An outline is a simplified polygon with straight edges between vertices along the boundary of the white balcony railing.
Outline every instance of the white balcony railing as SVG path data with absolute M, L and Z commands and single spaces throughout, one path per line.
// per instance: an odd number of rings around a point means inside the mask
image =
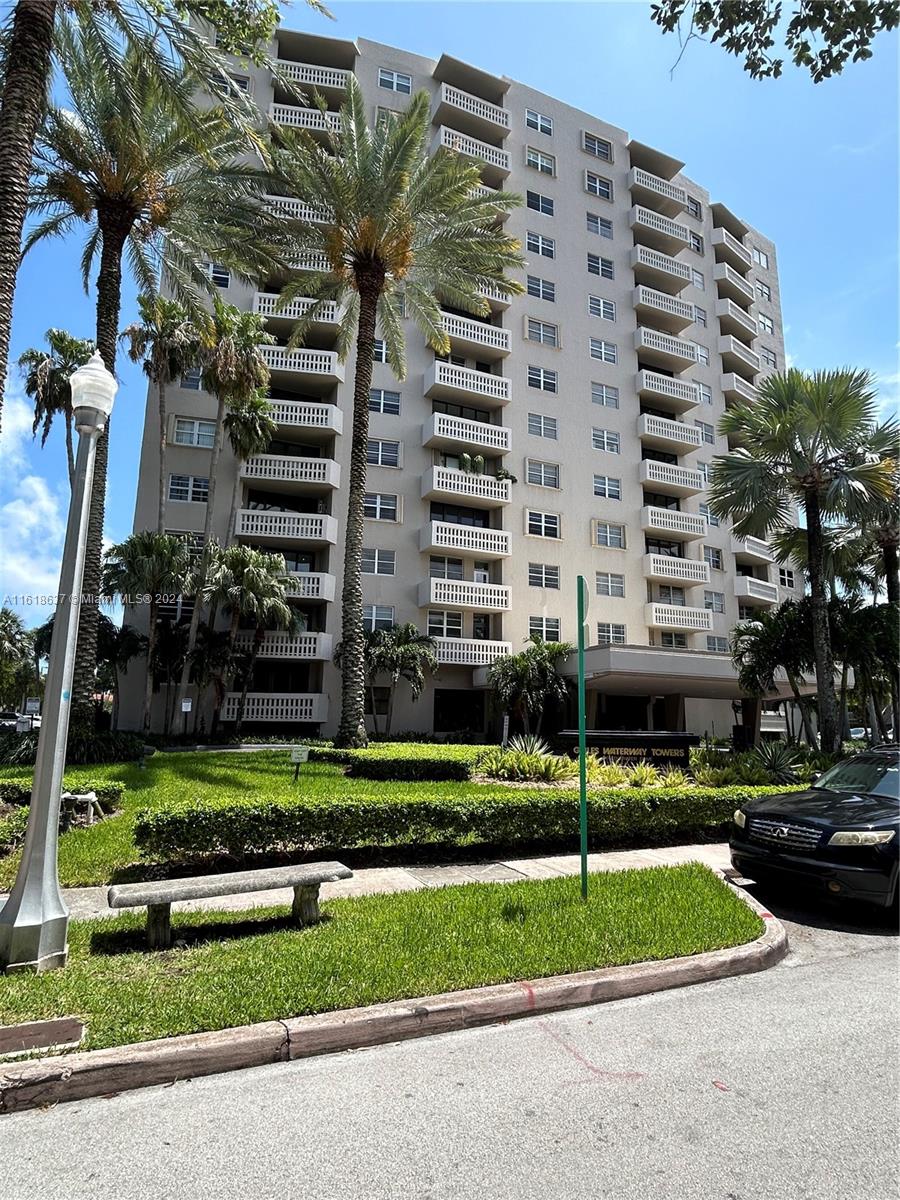
M 694 344 L 685 340 L 662 333 L 656 330 L 641 326 L 635 331 L 634 338 L 635 349 L 660 355 L 687 365 L 697 361 L 697 349 Z
M 512 648 L 511 643 L 476 639 L 450 638 L 436 638 L 436 652 L 438 663 L 445 665 L 488 666 L 497 659 L 511 653 Z
M 432 521 L 421 528 L 420 535 L 420 550 L 451 550 L 462 554 L 480 558 L 497 558 L 508 557 L 511 553 L 511 536 L 509 531 L 446 522 Z
M 511 431 L 508 427 L 462 418 L 441 413 L 433 413 L 430 419 L 423 427 L 423 446 L 451 444 L 467 446 L 479 451 L 486 450 L 502 453 L 508 452 L 510 448 Z
M 497 126 L 500 130 L 509 131 L 511 126 L 510 115 L 506 109 L 446 83 L 442 83 L 439 102 L 477 119 Z
M 289 575 L 286 587 L 290 599 L 305 601 L 324 601 L 329 602 L 335 599 L 336 576 L 327 573 L 292 571 Z
M 440 392 L 466 396 L 476 396 L 493 401 L 496 404 L 505 405 L 510 400 L 510 381 L 505 377 L 435 359 L 434 363 L 425 373 L 425 393 Z
M 702 491 L 705 486 L 705 477 L 700 471 L 667 463 L 650 460 L 643 460 L 640 467 L 640 481 L 643 485 L 653 487 L 662 492 L 680 495 L 691 495 Z
M 644 170 L 640 168 L 632 168 L 628 178 L 629 188 L 634 191 L 645 190 L 670 202 L 682 209 L 687 209 L 687 191 L 680 186 Z
M 325 252 L 311 251 L 298 251 L 291 261 L 291 266 L 296 270 L 313 272 L 320 274 L 329 274 L 331 270 L 331 264 Z
M 336 352 L 303 348 L 291 350 L 275 345 L 266 345 L 259 347 L 262 356 L 271 371 L 283 371 L 298 374 L 332 378 L 335 382 L 344 382 L 344 365 L 340 360 Z
M 707 533 L 707 524 L 706 519 L 698 515 L 652 506 L 646 506 L 641 509 L 641 528 L 646 532 L 673 535 L 676 540 L 687 540 L 705 537 Z
M 418 594 L 419 607 L 435 605 L 495 612 L 508 610 L 511 606 L 509 586 L 470 581 L 439 578 L 431 578 L 420 583 Z
M 425 472 L 422 482 L 422 498 L 443 495 L 466 499 L 471 503 L 497 505 L 507 504 L 510 500 L 510 481 L 497 479 L 487 474 L 447 467 L 434 466 Z
M 718 350 L 723 359 L 736 358 L 740 364 L 749 368 L 754 373 L 758 372 L 760 363 L 759 356 L 739 339 L 732 335 L 718 337 Z
M 751 577 L 738 575 L 735 579 L 735 594 L 739 601 L 749 604 L 773 605 L 779 602 L 779 590 L 777 585 Z
M 631 265 L 637 277 L 642 274 L 663 275 L 671 282 L 675 283 L 679 290 L 692 280 L 690 264 L 648 247 L 639 245 L 634 247 L 630 257 Z
M 717 283 L 720 294 L 727 295 L 750 304 L 755 300 L 754 287 L 742 275 L 727 263 L 722 262 L 715 265 L 713 271 L 713 279 Z
M 510 172 L 510 156 L 508 152 L 481 140 L 464 134 L 442 125 L 438 130 L 435 139 L 434 148 L 438 147 L 457 152 L 466 157 L 477 160 L 495 169 L 505 175 Z
M 646 554 L 644 558 L 644 575 L 645 579 L 670 582 L 684 586 L 694 586 L 708 583 L 710 579 L 710 568 L 707 562 L 656 554 Z
M 327 210 L 313 206 L 298 198 L 268 194 L 265 199 L 267 208 L 271 211 L 280 213 L 292 219 L 317 224 L 328 224 L 331 220 L 331 215 Z
M 711 242 L 717 259 L 723 259 L 737 265 L 737 268 L 747 270 L 752 266 L 752 258 L 749 250 L 736 238 L 725 229 L 721 227 L 713 229 Z
M 645 622 L 647 626 L 654 629 L 684 631 L 707 631 L 712 629 L 712 615 L 710 610 L 658 603 L 645 604 Z
M 694 383 L 646 370 L 642 370 L 637 373 L 636 380 L 636 386 L 639 394 L 654 397 L 662 396 L 677 401 L 686 408 L 695 406 L 700 403 L 699 391 Z
M 283 659 L 299 661 L 328 661 L 332 658 L 333 644 L 333 635 L 319 632 L 297 634 L 293 635 L 283 631 L 267 631 L 259 647 L 257 657 L 261 659 Z M 239 632 L 234 642 L 238 651 L 247 654 L 252 652 L 255 636 L 254 631 Z
M 322 514 L 292 513 L 253 509 L 242 509 L 237 512 L 235 520 L 235 536 L 264 538 L 271 541 L 307 542 L 337 544 L 338 528 L 336 519 L 332 515 Z
M 248 692 L 244 712 L 244 722 L 251 723 L 276 721 L 280 723 L 321 723 L 327 720 L 328 710 L 328 696 L 320 693 L 272 693 Z M 222 716 L 224 721 L 231 721 L 236 719 L 241 694 L 233 692 L 226 695 Z
M 635 308 L 647 308 L 654 314 L 662 314 L 670 318 L 674 318 L 680 326 L 693 323 L 695 316 L 693 304 L 683 301 L 676 297 L 640 284 L 634 291 L 633 300 Z
M 343 425 L 343 414 L 337 406 L 329 404 L 319 404 L 301 401 L 270 400 L 270 414 L 278 426 L 291 428 L 319 430 L 340 435 Z
M 671 243 L 674 248 L 690 245 L 690 232 L 686 226 L 680 224 L 661 214 L 636 204 L 631 210 L 630 215 L 630 225 L 639 233 L 644 233 L 650 237 L 657 237 L 667 245 Z
M 757 390 L 739 375 L 732 373 L 725 373 L 722 378 L 722 389 L 727 400 L 748 402 L 752 403 L 757 397 Z
M 285 104 L 273 103 L 269 107 L 269 116 L 272 121 L 283 126 L 303 129 L 313 132 L 339 132 L 341 127 L 341 114 L 337 112 L 323 112 L 319 109 Z
M 344 90 L 347 85 L 347 79 L 351 72 L 346 70 L 310 64 L 301 63 L 283 59 L 277 59 L 276 64 L 279 71 L 286 79 L 306 87 Z
M 266 454 L 253 456 L 241 463 L 241 477 L 250 480 L 276 481 L 280 483 L 301 484 L 325 488 L 336 488 L 340 486 L 340 464 L 329 458 L 316 458 Z
M 774 561 L 774 553 L 769 543 L 763 539 L 747 535 L 742 538 L 733 535 L 731 542 L 732 553 L 739 559 L 747 559 L 759 563 L 769 563 Z
M 638 419 L 637 431 L 640 439 L 647 444 L 664 444 L 668 446 L 685 447 L 692 449 L 700 447 L 703 442 L 703 435 L 701 430 L 695 426 L 649 414 L 642 414 Z
M 510 352 L 510 331 L 487 323 L 442 311 L 442 327 L 451 341 L 459 342 L 479 348 L 486 348 L 504 355 Z
M 758 328 L 757 321 L 736 302 L 727 298 L 723 298 L 716 301 L 715 312 L 720 321 L 720 328 L 724 331 L 730 331 L 735 325 L 741 332 L 740 336 L 748 336 L 752 338 L 757 336 Z
M 257 314 L 265 317 L 289 320 L 297 320 L 305 316 L 316 302 L 310 298 L 298 298 L 279 309 L 281 297 L 276 293 L 256 292 L 254 303 L 254 309 Z M 341 312 L 340 307 L 336 301 L 324 301 L 315 319 L 318 324 L 335 325 L 339 323 Z

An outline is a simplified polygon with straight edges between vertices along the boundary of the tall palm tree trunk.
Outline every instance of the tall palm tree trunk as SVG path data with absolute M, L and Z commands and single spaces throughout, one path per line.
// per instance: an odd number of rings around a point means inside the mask
M 892 541 L 882 543 L 882 554 L 885 571 L 887 602 L 896 605 L 900 606 L 900 554 L 898 554 L 898 546 Z
M 800 693 L 798 684 L 793 672 L 786 669 L 787 679 L 793 695 L 795 703 L 800 714 L 804 736 L 810 746 L 815 747 L 816 740 L 805 699 Z
M 835 671 L 831 643 L 824 569 L 823 533 L 819 493 L 814 487 L 806 491 L 804 504 L 806 517 L 814 660 L 817 678 L 818 712 L 821 748 L 828 753 L 835 753 L 840 747 L 838 723 L 838 705 L 834 682 Z
M 367 743 L 364 713 L 365 679 L 365 647 L 362 604 L 361 561 L 364 530 L 364 499 L 367 471 L 367 450 L 369 423 L 369 394 L 371 383 L 378 298 L 383 287 L 384 273 L 371 272 L 358 275 L 360 303 L 354 385 L 353 420 L 342 594 L 342 702 L 340 723 L 334 744 L 339 747 L 364 747 Z
M 263 642 L 265 631 L 264 626 L 261 622 L 256 625 L 251 655 L 245 671 L 242 689 L 237 710 L 234 733 L 235 738 L 240 737 L 247 697 L 259 651 Z
M 65 437 L 70 494 L 74 489 L 75 473 L 75 461 L 73 431 L 73 417 L 71 412 L 67 411 L 65 422 Z
M 167 432 L 166 389 L 165 375 L 161 374 L 157 382 L 158 388 L 159 430 L 159 480 L 157 532 L 161 534 L 165 533 L 166 503 L 166 466 Z
M 6 72 L 0 103 L 0 416 L 5 386 L 13 303 L 27 203 L 29 178 L 35 139 L 41 120 L 47 84 L 51 71 L 51 55 L 57 0 L 18 0 L 14 11 L 9 41 L 6 50 Z
M 144 699 L 142 715 L 142 734 L 149 734 L 154 680 L 153 663 L 153 654 L 155 649 L 156 635 L 156 622 L 158 603 L 154 598 L 149 604 L 149 628 L 147 638 L 147 664 Z

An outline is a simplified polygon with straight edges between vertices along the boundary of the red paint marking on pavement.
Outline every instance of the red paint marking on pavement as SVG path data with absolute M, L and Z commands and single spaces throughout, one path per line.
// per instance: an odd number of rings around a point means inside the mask
M 767 911 L 765 911 L 759 914 L 763 919 L 774 919 L 774 915 Z
M 713 1085 L 719 1090 L 725 1092 L 729 1092 L 730 1088 L 723 1082 L 719 1080 L 712 1080 Z
M 525 991 L 528 1001 L 528 1007 L 533 1010 L 536 1006 L 536 1002 L 533 988 L 530 984 L 524 981 L 516 981 L 521 988 Z
M 547 1021 L 541 1020 L 539 1025 L 557 1044 L 577 1062 L 597 1078 L 613 1080 L 631 1081 L 642 1080 L 645 1076 L 644 1072 L 634 1072 L 626 1071 L 622 1072 L 608 1071 L 598 1067 L 583 1055 L 556 1032 Z

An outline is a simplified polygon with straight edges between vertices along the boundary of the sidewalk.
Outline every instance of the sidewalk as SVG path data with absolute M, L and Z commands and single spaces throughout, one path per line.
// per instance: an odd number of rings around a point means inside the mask
M 379 893 L 408 891 L 475 882 L 506 882 L 574 875 L 580 872 L 580 857 L 574 854 L 528 859 L 512 859 L 487 863 L 359 869 L 350 880 L 321 885 L 322 900 Z M 697 861 L 718 870 L 729 867 L 730 861 L 727 843 L 720 843 L 589 854 L 587 863 L 591 872 L 620 870 Z M 173 903 L 173 911 L 207 910 L 244 910 L 257 907 L 292 904 L 293 890 L 289 888 L 261 892 Z M 63 894 L 72 917 L 83 919 L 104 916 L 121 915 L 121 910 L 110 910 L 106 901 L 107 887 L 84 887 L 64 890 Z

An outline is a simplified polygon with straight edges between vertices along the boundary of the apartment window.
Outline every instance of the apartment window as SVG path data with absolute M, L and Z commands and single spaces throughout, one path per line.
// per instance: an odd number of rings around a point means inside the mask
M 376 548 L 363 548 L 361 570 L 362 574 L 394 576 L 395 572 L 396 551 Z
M 185 390 L 200 390 L 201 386 L 201 382 L 202 372 L 200 367 L 188 367 L 180 378 L 180 387 Z
M 527 319 L 527 340 L 536 342 L 553 347 L 559 347 L 558 325 L 531 318 Z
M 558 440 L 558 423 L 556 418 L 534 413 L 528 413 L 528 434 L 553 440 Z
M 704 443 L 715 445 L 715 427 L 710 423 L 698 420 L 695 420 L 693 425 L 701 431 Z
M 555 239 L 528 230 L 526 237 L 526 247 L 529 252 L 538 254 L 551 259 L 555 257 Z
M 744 621 L 755 621 L 757 618 L 757 613 L 753 606 L 741 604 L 738 611 L 739 615 L 739 620 Z
M 704 328 L 707 328 L 707 313 L 705 309 L 696 305 L 694 307 L 694 317 L 695 323 Z
M 626 545 L 625 525 L 594 521 L 594 544 L 601 547 L 624 549 Z
M 592 253 L 587 253 L 587 267 L 588 273 L 612 280 L 614 277 L 614 264 L 612 260 Z
M 376 116 L 376 124 L 396 121 L 402 115 L 398 111 L 382 106 L 376 106 L 375 112 Z
M 214 445 L 216 429 L 216 422 L 207 420 L 196 420 L 184 418 L 176 418 L 174 432 L 174 443 L 180 445 L 193 446 L 212 449 Z
M 395 522 L 398 521 L 398 495 L 379 493 L 366 493 L 364 499 L 364 516 L 369 519 Z
M 711 569 L 719 570 L 723 570 L 723 557 L 721 549 L 711 546 L 704 546 L 704 558 Z
M 557 539 L 561 537 L 560 518 L 558 514 L 534 510 L 527 510 L 527 533 L 531 535 Z
M 462 638 L 462 613 L 443 610 L 429 610 L 427 627 L 428 635 L 437 638 Z
M 625 597 L 625 575 L 607 572 L 596 572 L 595 580 L 596 592 L 600 596 Z
M 617 409 L 619 408 L 619 391 L 618 387 L 595 382 L 592 382 L 591 387 L 592 402 L 599 405 Z
M 528 580 L 529 586 L 559 590 L 560 586 L 560 566 L 540 563 L 529 563 L 528 574 Z
M 703 254 L 704 250 L 704 244 L 703 239 L 700 235 L 693 231 L 689 231 L 691 249 L 697 253 Z
M 430 556 L 430 578 L 453 580 L 460 580 L 464 579 L 463 570 L 463 560 L 445 556 Z
M 710 352 L 708 348 L 700 344 L 695 344 L 697 360 L 701 365 L 710 365 Z
M 793 570 L 782 567 L 779 570 L 779 581 L 781 586 L 792 589 L 795 587 L 795 575 Z
M 383 605 L 363 604 L 363 625 L 365 630 L 372 632 L 379 630 L 387 630 L 392 628 L 394 624 L 394 606 Z
M 556 161 L 555 156 L 542 152 L 530 146 L 526 148 L 526 165 L 531 168 L 550 176 L 556 175 Z
M 560 485 L 560 465 L 539 460 L 528 459 L 526 463 L 526 478 L 528 483 L 539 486 L 558 489 Z
M 558 390 L 558 375 L 557 371 L 530 365 L 527 370 L 527 381 L 529 387 L 556 394 Z
M 557 642 L 561 640 L 561 626 L 559 618 L 532 616 L 529 619 L 529 635 L 541 637 L 544 641 Z
M 594 359 L 613 364 L 617 363 L 617 347 L 614 343 L 600 339 L 590 338 L 590 356 Z
M 527 294 L 533 297 L 551 302 L 555 302 L 555 283 L 532 275 L 527 275 Z
M 379 67 L 378 82 L 379 87 L 410 96 L 412 89 L 412 77 L 407 74 Z
M 687 639 L 686 634 L 668 631 L 660 633 L 660 645 L 664 648 L 683 649 L 687 649 Z
M 771 302 L 772 298 L 772 293 L 769 285 L 761 281 L 757 280 L 756 285 L 756 289 L 758 297 L 766 301 Z
M 609 239 L 613 239 L 613 228 L 612 221 L 590 212 L 587 212 L 586 217 L 587 231 Z
M 707 523 L 712 527 L 717 527 L 721 524 L 719 517 L 713 513 L 708 503 L 701 503 L 699 506 L 699 515 L 706 519 Z
M 764 346 L 760 346 L 759 351 L 760 357 L 763 363 L 773 369 L 777 367 L 777 357 L 775 352 L 769 348 Z
M 609 200 L 613 200 L 613 186 L 612 181 L 606 178 L 589 171 L 585 171 L 585 188 L 588 193 L 595 196 Z
M 582 138 L 582 146 L 585 151 L 597 158 L 607 162 L 612 162 L 613 156 L 612 146 L 610 142 L 586 131 L 583 131 Z
M 592 428 L 592 443 L 593 449 L 616 454 L 620 454 L 620 433 L 599 428 Z
M 713 400 L 711 387 L 699 381 L 694 381 L 694 385 L 697 389 L 701 403 L 708 405 L 712 405 Z
M 528 190 L 526 194 L 527 207 L 542 214 L 554 216 L 554 200 L 550 197 L 534 191 Z
M 729 650 L 728 638 L 721 636 L 708 635 L 706 639 L 707 647 L 708 651 L 719 653 L 727 653 Z
M 724 593 L 716 591 L 704 590 L 704 608 L 710 611 L 721 614 L 725 612 L 725 597 Z
M 228 73 L 228 77 L 241 92 L 248 93 L 250 90 L 250 80 L 249 76 L 236 74 Z
M 614 302 L 600 297 L 593 296 L 589 296 L 589 315 L 611 321 L 615 321 L 616 317 L 616 306 Z
M 680 586 L 664 585 L 660 585 L 658 589 L 658 596 L 659 602 L 676 607 L 685 607 L 686 601 L 684 589 Z
M 387 363 L 388 359 L 386 342 L 382 339 L 375 338 L 373 346 L 373 362 Z
M 702 207 L 699 201 L 689 195 L 687 198 L 688 211 L 690 215 L 698 219 L 702 219 Z
M 370 390 L 369 399 L 369 411 L 389 415 L 400 415 L 401 394 L 396 391 L 375 388 Z
M 695 469 L 699 472 L 703 479 L 704 485 L 708 486 L 710 481 L 710 463 L 706 462 L 697 462 L 695 465 Z
M 753 262 L 764 269 L 769 269 L 769 258 L 766 252 L 754 246 L 752 249 L 752 256 Z
M 699 290 L 705 290 L 705 279 L 703 273 L 696 269 L 692 269 L 692 281 L 694 286 Z
M 387 714 L 392 689 L 388 686 L 380 686 L 370 687 L 365 688 L 364 712 L 366 716 L 386 716 Z
M 770 334 L 774 334 L 775 328 L 773 320 L 767 315 L 763 313 L 758 313 L 757 318 L 760 328 L 764 331 Z
M 209 479 L 205 477 L 198 477 L 172 474 L 169 478 L 168 500 L 175 502 L 187 502 L 204 503 L 208 500 L 209 486 Z
M 230 284 L 230 272 L 228 268 L 222 264 L 215 262 L 207 262 L 205 266 L 213 284 L 220 288 L 227 288 Z
M 367 464 L 388 467 L 400 467 L 400 442 L 378 439 L 369 439 L 367 449 Z
M 622 645 L 626 644 L 626 628 L 624 624 L 604 622 L 598 622 L 597 627 L 597 640 L 599 645 Z
M 536 111 L 526 108 L 525 113 L 526 127 L 547 135 L 552 135 L 553 131 L 553 122 L 552 118 Z

